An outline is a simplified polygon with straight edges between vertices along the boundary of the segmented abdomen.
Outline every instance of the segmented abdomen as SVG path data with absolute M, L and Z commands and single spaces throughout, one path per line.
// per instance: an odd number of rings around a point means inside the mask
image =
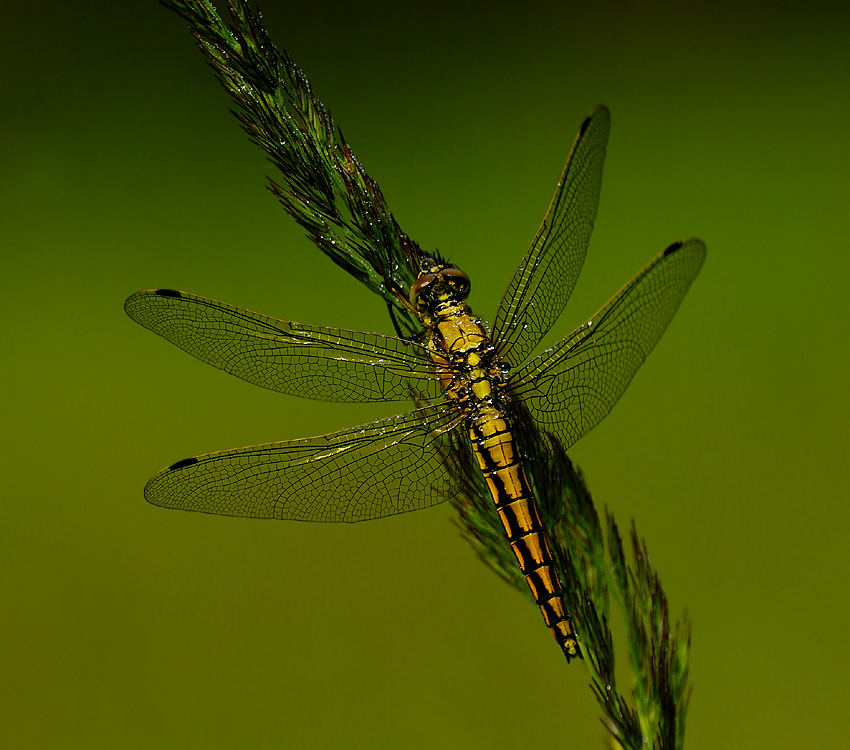
M 563 650 L 568 660 L 581 654 L 572 623 L 563 603 L 563 588 L 556 572 L 544 529 L 507 420 L 498 410 L 492 408 L 483 410 L 468 422 L 469 435 L 479 464 L 489 488 L 509 541 L 534 598 L 540 609 L 546 624 Z

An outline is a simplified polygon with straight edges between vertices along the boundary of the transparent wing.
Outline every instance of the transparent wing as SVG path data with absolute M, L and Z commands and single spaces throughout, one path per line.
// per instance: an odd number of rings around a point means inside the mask
M 356 522 L 429 507 L 447 500 L 458 491 L 459 476 L 446 470 L 453 430 L 463 418 L 452 405 L 444 403 L 323 436 L 266 444 L 202 455 L 178 462 L 156 474 L 145 487 L 145 497 L 152 505 L 231 516 L 329 522 Z
M 606 107 L 602 106 L 593 110 L 583 123 L 571 149 L 554 195 L 543 221 L 514 274 L 501 301 L 493 324 L 492 337 L 497 350 L 513 367 L 522 364 L 562 312 L 571 294 L 584 262 L 600 196 L 603 165 L 611 118 Z
M 541 430 L 555 435 L 566 450 L 602 420 L 625 391 L 635 373 L 658 341 L 674 315 L 705 259 L 706 248 L 698 239 L 687 239 L 669 247 L 657 256 L 590 320 L 557 344 L 515 371 L 509 379 L 509 387 L 514 398 L 522 401 Z
M 409 399 L 411 380 L 419 392 L 436 399 L 440 393 L 434 366 L 425 348 L 413 342 L 377 334 L 307 325 L 279 320 L 208 298 L 171 290 L 150 290 L 134 294 L 125 302 L 125 310 L 132 319 L 203 361 L 254 384 L 290 395 L 333 401 L 392 401 Z

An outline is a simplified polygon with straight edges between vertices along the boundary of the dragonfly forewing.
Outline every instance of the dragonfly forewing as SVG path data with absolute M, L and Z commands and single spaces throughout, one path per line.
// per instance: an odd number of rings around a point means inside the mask
M 174 290 L 150 290 L 134 294 L 125 302 L 125 310 L 131 318 L 201 360 L 254 384 L 286 394 L 323 400 L 353 402 L 396 401 L 411 399 L 411 386 L 420 394 L 432 399 L 440 397 L 441 389 L 435 379 L 435 366 L 426 349 L 417 343 L 379 334 L 307 325 L 275 319 L 212 299 Z
M 508 387 L 513 398 L 523 402 L 541 431 L 554 435 L 566 450 L 604 418 L 623 394 L 636 372 L 658 341 L 670 322 L 702 265 L 706 254 L 705 246 L 698 239 L 688 239 L 670 246 L 658 255 L 595 315 L 571 334 L 512 373 Z
M 562 312 L 571 294 L 583 266 L 599 202 L 605 153 L 610 126 L 610 115 L 606 107 L 600 106 L 593 110 L 584 121 L 571 149 L 554 195 L 541 225 L 516 270 L 499 305 L 492 329 L 493 342 L 502 357 L 513 366 L 521 365 L 531 353 Z
M 430 507 L 453 497 L 459 490 L 459 477 L 446 469 L 455 427 L 463 420 L 452 404 L 442 403 L 320 437 L 284 441 L 207 454 L 177 462 L 154 476 L 145 487 L 146 500 L 158 506 L 231 516 L 322 522 L 357 522 Z

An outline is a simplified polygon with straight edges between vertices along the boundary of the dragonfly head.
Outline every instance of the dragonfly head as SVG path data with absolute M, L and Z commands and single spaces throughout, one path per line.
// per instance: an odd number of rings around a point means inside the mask
M 411 286 L 410 302 L 419 314 L 431 314 L 439 304 L 446 304 L 459 303 L 466 300 L 470 292 L 471 284 L 467 275 L 461 270 L 453 266 L 435 261 L 424 265 L 416 280 Z

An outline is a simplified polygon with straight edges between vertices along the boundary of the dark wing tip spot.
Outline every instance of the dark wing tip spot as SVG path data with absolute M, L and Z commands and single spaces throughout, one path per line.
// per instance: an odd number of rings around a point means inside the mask
M 583 136 L 591 123 L 595 118 L 602 119 L 608 119 L 609 113 L 607 107 L 604 105 L 597 105 L 584 120 L 581 125 L 578 136 L 579 138 Z
M 175 290 L 167 289 L 157 289 L 154 293 L 159 296 L 165 297 L 176 298 L 182 298 L 181 293 Z
M 683 245 L 682 241 L 677 241 L 679 242 L 674 243 L 668 247 L 664 251 L 664 256 L 666 257 L 678 251 Z
M 183 459 L 169 466 L 167 470 L 172 471 L 182 469 L 195 464 L 198 463 L 197 458 L 193 457 L 191 458 Z

